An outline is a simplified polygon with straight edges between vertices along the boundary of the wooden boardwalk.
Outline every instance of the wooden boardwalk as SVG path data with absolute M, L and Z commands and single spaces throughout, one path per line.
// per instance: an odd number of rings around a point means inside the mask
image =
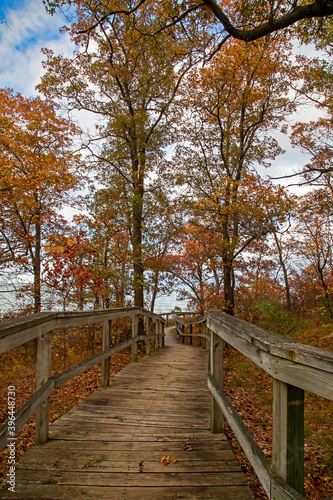
M 0 499 L 66 500 L 87 499 L 123 500 L 206 499 L 249 500 L 253 497 L 239 466 L 232 453 L 224 435 L 212 435 L 209 430 L 210 397 L 206 385 L 207 363 L 207 353 L 202 349 L 178 343 L 172 329 L 167 329 L 166 347 L 149 357 L 127 366 L 112 379 L 109 388 L 100 388 L 50 426 L 50 441 L 44 445 L 31 447 L 25 455 L 16 470 L 16 493 L 9 492 L 5 485 L 0 491 Z M 169 457 L 170 464 L 161 463 L 162 457 Z

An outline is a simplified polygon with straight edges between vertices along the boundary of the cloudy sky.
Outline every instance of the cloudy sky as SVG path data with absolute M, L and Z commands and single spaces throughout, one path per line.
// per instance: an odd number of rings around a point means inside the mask
M 2 88 L 8 87 L 28 97 L 36 94 L 35 86 L 39 83 L 40 77 L 43 73 L 41 48 L 46 47 L 52 49 L 57 53 L 71 54 L 72 48 L 68 36 L 59 32 L 59 28 L 65 24 L 60 15 L 51 16 L 47 14 L 41 0 L 0 0 L 0 19 L 2 23 L 0 27 L 0 84 Z

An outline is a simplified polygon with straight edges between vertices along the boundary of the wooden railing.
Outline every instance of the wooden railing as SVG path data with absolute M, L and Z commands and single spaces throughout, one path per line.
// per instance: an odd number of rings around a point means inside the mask
M 205 319 L 190 321 L 176 320 L 177 333 L 181 338 L 198 336 L 192 333 L 192 326 L 198 323 L 205 324 L 205 331 L 198 335 L 209 339 L 209 360 L 207 384 L 212 396 L 211 409 L 211 430 L 214 434 L 223 432 L 225 418 L 228 422 L 254 469 L 269 498 L 273 500 L 303 500 L 304 478 L 304 390 L 332 401 L 333 397 L 333 353 L 324 349 L 303 345 L 289 338 L 268 331 L 219 311 L 208 311 Z M 268 460 L 223 391 L 223 341 L 236 349 L 273 377 L 273 440 L 272 461 Z
M 164 345 L 164 319 L 160 316 L 135 307 L 113 309 L 70 312 L 55 312 L 35 314 L 0 323 L 0 354 L 4 353 L 33 339 L 37 339 L 38 343 L 37 352 L 37 364 L 36 391 L 32 396 L 15 414 L 15 431 L 18 432 L 27 421 L 36 413 L 35 442 L 44 443 L 48 441 L 49 407 L 48 399 L 51 393 L 61 385 L 97 364 L 102 362 L 101 386 L 109 385 L 110 365 L 110 356 L 132 345 L 132 362 L 137 361 L 138 341 L 146 341 L 146 354 L 150 354 L 150 341 L 155 338 L 155 350 Z M 56 375 L 51 377 L 51 345 L 53 336 L 52 332 L 56 329 L 90 324 L 103 323 L 103 339 L 102 352 Z M 131 338 L 111 347 L 112 319 L 132 317 L 132 334 Z M 4 449 L 8 443 L 9 430 L 8 421 L 0 428 L 0 451 Z M 145 318 L 145 335 L 138 335 L 139 316 Z
M 177 333 L 181 338 L 198 336 L 204 339 L 209 347 L 209 359 L 207 383 L 212 396 L 211 411 L 211 430 L 215 433 L 223 432 L 224 418 L 228 422 L 252 465 L 269 498 L 275 500 L 303 500 L 304 470 L 304 390 L 331 400 L 333 396 L 333 353 L 323 349 L 304 345 L 218 311 L 208 311 L 205 318 L 180 320 L 181 313 L 175 318 Z M 155 339 L 157 349 L 164 344 L 164 320 L 159 316 L 135 307 L 95 311 L 56 313 L 42 313 L 5 322 L 0 324 L 0 354 L 33 339 L 38 338 L 37 369 L 37 391 L 16 414 L 16 432 L 36 413 L 36 442 L 45 442 L 48 438 L 48 398 L 54 389 L 97 363 L 102 362 L 101 386 L 109 384 L 110 356 L 132 345 L 132 361 L 137 361 L 138 341 L 146 340 L 146 353 L 149 354 L 151 339 Z M 273 379 L 273 450 L 271 463 L 266 457 L 233 407 L 223 391 L 223 341 L 236 349 L 268 373 Z M 103 351 L 56 376 L 50 377 L 52 331 L 56 329 L 103 322 Z M 132 338 L 110 348 L 111 319 L 132 317 Z M 0 430 L 0 450 L 7 446 L 8 422 Z M 138 335 L 138 316 L 145 317 L 146 335 Z M 193 332 L 193 325 L 200 325 L 200 331 Z
M 192 341 L 193 337 L 205 339 L 205 345 L 208 350 L 209 343 L 209 337 L 206 332 L 206 318 L 199 314 L 200 317 L 197 319 L 189 319 L 181 320 L 180 317 L 182 314 L 187 316 L 196 316 L 192 313 L 186 312 L 184 313 L 180 313 L 174 318 L 177 335 L 181 342 L 184 343 L 186 337 L 189 338 L 189 342 L 192 346 Z M 192 327 L 198 325 L 199 331 L 194 333 Z

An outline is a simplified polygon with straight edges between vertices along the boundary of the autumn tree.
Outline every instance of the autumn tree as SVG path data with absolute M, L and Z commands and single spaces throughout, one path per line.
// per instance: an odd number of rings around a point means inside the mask
M 220 249 L 223 265 L 225 310 L 232 314 L 235 301 L 234 297 L 235 279 L 233 267 L 235 259 L 246 249 L 251 242 L 271 231 L 272 222 L 270 218 L 284 218 L 285 208 L 279 202 L 281 195 L 280 189 L 261 181 L 252 171 L 257 164 L 269 166 L 269 161 L 282 152 L 276 140 L 267 134 L 281 125 L 294 106 L 287 97 L 290 72 L 287 48 L 280 40 L 268 39 L 249 45 L 240 42 L 225 46 L 208 66 L 192 72 L 184 96 L 189 106 L 188 117 L 181 135 L 187 142 L 179 145 L 173 165 L 178 171 L 178 182 L 187 185 L 193 201 L 192 214 L 201 224 L 220 235 Z M 280 56 L 284 45 L 284 57 Z M 271 215 L 267 212 L 270 205 Z
M 67 223 L 63 223 L 57 231 L 53 231 L 48 234 L 45 242 L 44 249 L 45 256 L 44 261 L 44 273 L 43 275 L 45 286 L 53 291 L 64 311 L 69 306 L 75 305 L 79 310 L 83 310 L 84 306 L 86 302 L 92 302 L 92 296 L 96 295 L 98 290 L 103 289 L 103 284 L 99 274 L 95 272 L 95 268 L 94 264 L 98 255 L 93 243 L 89 226 L 84 216 L 74 216 L 71 226 Z
M 332 51 L 331 44 L 326 48 L 327 56 L 321 57 L 314 57 L 298 56 L 294 71 L 298 78 L 292 82 L 293 89 L 299 96 L 299 102 L 304 105 L 306 109 L 313 109 L 314 113 L 309 114 L 312 118 L 307 122 L 304 118 L 301 122 L 297 122 L 292 126 L 291 143 L 294 148 L 298 148 L 308 157 L 303 167 L 285 177 L 302 184 L 323 185 L 330 186 L 333 167 L 332 159 L 333 155 L 332 130 L 333 98 L 332 88 L 333 84 L 333 68 L 331 59 Z M 316 115 L 320 115 L 317 119 L 313 119 Z M 333 34 L 331 36 L 333 42 Z
M 297 174 L 302 176 L 306 183 L 310 183 L 313 185 L 323 185 L 328 187 L 333 194 L 332 174 L 333 172 L 333 146 L 332 133 L 333 129 L 332 120 L 332 115 L 330 114 L 313 121 L 298 123 L 293 126 L 293 131 L 291 137 L 291 142 L 294 147 L 299 147 L 304 154 L 308 155 L 309 160 L 300 170 Z
M 94 296 L 94 308 L 126 307 L 130 293 L 132 281 L 132 274 L 131 263 L 132 259 L 130 246 L 131 236 L 130 229 L 131 225 L 131 206 L 127 196 L 126 183 L 122 177 L 110 174 L 108 178 L 110 186 L 104 188 L 93 186 L 91 192 L 86 198 L 88 214 L 87 223 L 90 229 L 92 246 L 95 252 L 95 256 L 92 264 L 94 273 L 102 283 L 102 287 L 96 288 Z
M 4 265 L 15 265 L 20 273 L 30 273 L 33 277 L 33 310 L 38 313 L 41 308 L 41 269 L 44 243 L 46 234 L 58 226 L 58 211 L 67 200 L 70 192 L 78 185 L 80 164 L 80 157 L 72 151 L 72 140 L 79 130 L 70 121 L 58 115 L 56 106 L 51 101 L 44 101 L 39 98 L 26 98 L 7 89 L 1 89 L 0 94 L 0 160 L 1 164 L 0 179 L 0 236 L 1 252 L 0 263 Z
M 170 125 L 175 116 L 171 112 L 181 81 L 197 59 L 193 51 L 194 41 L 201 45 L 209 43 L 210 37 L 197 29 L 197 25 L 204 22 L 199 20 L 185 31 L 180 26 L 177 31 L 164 32 L 152 37 L 146 36 L 148 27 L 159 26 L 159 19 L 153 10 L 148 12 L 137 9 L 132 15 L 106 16 L 92 32 L 85 30 L 104 8 L 102 4 L 94 5 L 78 1 L 69 3 L 76 13 L 71 28 L 73 40 L 82 47 L 70 60 L 47 51 L 46 73 L 39 88 L 48 96 L 59 99 L 66 98 L 71 109 L 91 111 L 99 120 L 97 130 L 100 147 L 96 149 L 91 146 L 97 142 L 92 140 L 87 146 L 94 158 L 99 180 L 108 189 L 118 189 L 113 183 L 116 173 L 126 184 L 127 198 L 131 208 L 131 222 L 130 226 L 134 291 L 134 304 L 140 307 L 144 306 L 143 219 L 143 213 L 149 173 L 153 170 L 155 158 L 163 156 L 163 150 L 170 140 Z
M 274 250 L 272 246 L 271 237 L 258 239 L 254 241 L 247 250 L 246 254 L 241 255 L 237 262 L 237 268 L 236 305 L 237 315 L 252 323 L 257 323 L 260 317 L 258 308 L 267 303 L 271 303 L 275 301 L 282 302 L 283 298 L 283 287 L 279 278 L 279 265 L 274 256 Z
M 298 216 L 299 220 L 297 229 L 299 237 L 298 252 L 303 260 L 303 271 L 308 277 L 315 287 L 317 292 L 317 298 L 320 297 L 324 307 L 328 313 L 331 320 L 333 320 L 333 212 L 333 208 L 331 192 L 326 188 L 311 192 L 303 197 L 299 210 Z
M 220 296 L 221 285 L 223 280 L 223 276 L 221 272 L 221 258 L 216 250 L 218 242 L 219 235 L 213 233 L 200 226 L 191 224 L 185 224 L 179 237 L 168 257 L 168 271 L 173 278 L 175 285 L 180 287 L 178 291 L 179 299 L 186 300 L 191 308 L 202 313 L 210 308 L 218 308 L 223 305 L 223 301 Z
M 172 199 L 172 188 L 170 189 L 170 184 L 162 175 L 150 183 L 145 206 L 143 222 L 144 222 L 144 266 L 146 270 L 145 288 L 146 288 L 147 307 L 153 312 L 156 304 L 156 300 L 159 295 L 169 295 L 174 289 L 174 281 L 170 275 L 170 262 L 169 257 L 182 234 L 183 224 L 183 216 L 180 205 L 179 207 L 176 199 Z
M 330 31 L 332 25 L 331 18 L 333 11 L 333 6 L 330 0 L 315 0 L 311 2 L 280 0 L 258 2 L 254 0 L 249 0 L 238 2 L 207 0 L 186 0 L 180 1 L 170 0 L 159 2 L 155 0 L 119 1 L 114 0 L 106 5 L 100 1 L 92 5 L 85 0 L 79 2 L 80 12 L 84 15 L 89 11 L 89 21 L 84 29 L 86 33 L 91 33 L 103 24 L 107 18 L 112 18 L 116 16 L 133 16 L 139 11 L 143 11 L 146 15 L 153 10 L 160 20 L 159 27 L 151 26 L 149 32 L 150 36 L 168 28 L 181 25 L 185 28 L 197 18 L 208 17 L 210 21 L 209 32 L 217 31 L 219 37 L 216 45 L 212 48 L 212 52 L 218 50 L 230 37 L 248 42 L 256 40 L 275 32 L 289 27 L 298 29 L 300 23 L 299 36 L 307 41 L 321 30 L 325 32 Z M 68 0 L 46 0 L 46 5 L 49 12 L 53 14 L 56 8 L 68 6 Z

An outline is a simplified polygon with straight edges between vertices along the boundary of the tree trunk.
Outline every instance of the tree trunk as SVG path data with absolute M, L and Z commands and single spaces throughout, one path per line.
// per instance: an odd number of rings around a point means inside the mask
M 232 262 L 228 261 L 223 263 L 224 279 L 224 292 L 225 312 L 228 314 L 234 316 L 234 286 L 233 267 Z
M 274 229 L 274 236 L 279 257 L 279 261 L 282 268 L 283 272 L 285 287 L 286 298 L 287 308 L 288 311 L 291 311 L 291 303 L 290 288 L 288 275 L 287 268 L 283 259 L 282 250 L 280 243 L 277 237 L 276 231 Z
M 37 219 L 35 227 L 35 249 L 33 261 L 33 267 L 34 281 L 33 286 L 34 308 L 34 313 L 37 313 L 41 311 L 41 233 L 40 216 L 38 212 Z
M 132 224 L 133 233 L 132 234 L 133 260 L 133 277 L 134 299 L 134 305 L 143 309 L 144 307 L 144 274 L 142 248 L 142 236 L 143 214 L 144 180 L 144 152 L 140 154 L 142 164 L 140 165 L 137 150 L 137 144 L 135 139 L 133 139 L 132 148 L 132 169 L 133 191 L 132 214 L 133 219 Z M 142 335 L 144 331 L 143 317 L 139 316 L 138 329 L 138 334 Z M 131 137 L 135 137 L 134 133 Z
M 154 312 L 154 309 L 157 295 L 158 291 L 158 282 L 159 272 L 160 271 L 156 270 L 154 276 L 154 280 L 152 297 L 150 309 L 150 312 Z
M 324 305 L 329 314 L 331 321 L 333 321 L 333 305 L 330 293 L 325 278 L 323 270 L 323 269 L 318 262 L 317 269 L 318 273 L 324 292 Z

